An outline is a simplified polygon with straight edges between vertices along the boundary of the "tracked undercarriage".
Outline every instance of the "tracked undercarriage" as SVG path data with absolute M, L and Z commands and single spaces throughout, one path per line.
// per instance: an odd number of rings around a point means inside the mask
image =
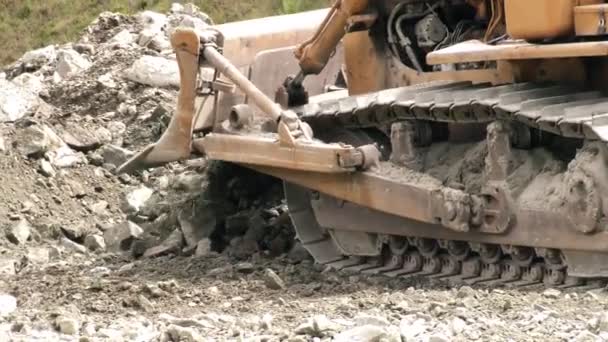
M 391 211 L 385 204 L 369 211 L 367 203 L 350 203 L 319 193 L 327 188 L 311 192 L 292 184 L 286 184 L 286 195 L 299 236 L 318 261 L 332 265 L 392 276 L 407 275 L 424 275 L 475 282 L 522 284 L 546 283 L 552 286 L 583 285 L 583 278 L 605 276 L 601 271 L 606 260 L 602 189 L 606 186 L 606 150 L 603 133 L 604 124 L 601 113 L 608 108 L 608 99 L 599 93 L 550 84 L 525 83 L 500 86 L 442 83 L 392 89 L 365 95 L 339 98 L 299 107 L 295 111 L 318 132 L 323 127 L 349 127 L 348 139 L 342 131 L 340 140 L 363 144 L 372 140 L 381 146 L 386 159 L 369 176 L 382 180 L 376 187 L 384 193 L 412 187 L 423 193 L 418 198 L 402 199 L 399 193 L 383 195 L 396 202 Z M 390 140 L 379 133 L 390 126 Z
M 177 112 L 162 138 L 120 168 L 121 172 L 187 158 L 193 151 L 214 159 L 237 163 L 284 180 L 286 200 L 300 240 L 318 262 L 338 268 L 397 277 L 424 276 L 476 283 L 524 285 L 539 284 L 566 287 L 603 285 L 608 275 L 608 237 L 605 214 L 608 210 L 608 98 L 604 90 L 608 77 L 606 28 L 604 14 L 608 7 L 602 0 L 547 1 L 501 0 L 412 0 L 388 1 L 342 0 L 335 3 L 313 37 L 294 49 L 300 70 L 280 86 L 273 102 L 255 83 L 283 57 L 285 51 L 263 52 L 265 70 L 251 70 L 249 79 L 221 54 L 223 37 L 216 29 L 203 32 L 179 30 L 172 36 L 182 79 Z M 231 92 L 221 73 L 247 97 L 247 104 L 235 105 L 229 113 L 215 113 L 213 132 L 193 140 L 196 121 L 194 98 L 202 93 L 217 99 L 220 92 Z M 318 75 L 342 41 L 345 63 L 330 83 L 324 75 L 327 93 L 309 98 L 303 82 L 307 75 Z M 216 69 L 214 79 L 198 83 L 197 76 L 201 64 Z M 538 21 L 520 18 L 526 5 L 537 14 Z M 596 13 L 604 19 L 585 16 L 573 18 L 578 13 Z

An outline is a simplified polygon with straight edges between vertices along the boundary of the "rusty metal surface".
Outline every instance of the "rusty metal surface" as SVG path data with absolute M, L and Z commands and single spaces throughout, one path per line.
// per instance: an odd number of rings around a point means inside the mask
M 221 134 L 210 134 L 203 138 L 194 140 L 193 145 L 196 150 L 203 151 L 209 158 L 247 164 L 260 165 L 271 165 L 290 170 L 304 170 L 304 172 L 337 173 L 343 173 L 355 171 L 355 167 L 360 166 L 363 162 L 361 151 L 353 147 L 335 144 L 313 143 L 298 143 L 294 146 L 287 146 L 283 144 L 274 136 L 265 137 Z

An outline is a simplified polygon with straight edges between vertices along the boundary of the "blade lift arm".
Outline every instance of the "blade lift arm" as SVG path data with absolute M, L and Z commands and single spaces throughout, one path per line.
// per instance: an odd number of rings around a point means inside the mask
M 325 144 L 313 139 L 312 129 L 293 112 L 284 109 L 265 95 L 227 59 L 220 53 L 221 35 L 218 31 L 211 29 L 201 32 L 180 28 L 173 33 L 171 41 L 176 54 L 180 72 L 180 90 L 178 96 L 177 110 L 168 127 L 157 143 L 151 145 L 119 167 L 117 172 L 130 172 L 138 169 L 155 166 L 188 158 L 194 148 L 200 152 L 205 152 L 212 158 L 235 162 L 272 166 L 280 166 L 284 168 L 320 172 L 349 172 L 359 168 L 369 168 L 378 162 L 379 151 L 373 146 L 365 146 L 356 148 L 347 145 Z M 210 134 L 203 138 L 193 142 L 192 136 L 195 117 L 195 105 L 197 79 L 201 64 L 208 64 L 232 81 L 264 114 L 277 123 L 277 139 L 266 139 L 254 135 L 244 136 L 240 139 L 234 139 L 234 134 Z M 237 153 L 248 149 L 249 153 Z M 252 151 L 251 146 L 257 146 Z

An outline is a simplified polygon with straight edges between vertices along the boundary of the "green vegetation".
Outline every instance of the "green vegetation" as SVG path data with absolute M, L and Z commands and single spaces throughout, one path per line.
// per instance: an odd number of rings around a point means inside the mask
M 13 61 L 18 58 L 26 51 L 53 43 L 61 43 L 74 40 L 79 36 L 84 28 L 102 11 L 110 11 L 126 13 L 134 13 L 145 9 L 149 9 L 164 12 L 168 10 L 172 2 L 191 2 L 197 5 L 219 23 L 230 21 L 260 17 L 276 14 L 291 13 L 323 7 L 329 4 L 329 0 L 252 0 L 248 1 L 234 0 L 195 0 L 187 1 L 165 0 L 0 0 L 0 65 L 4 65 Z

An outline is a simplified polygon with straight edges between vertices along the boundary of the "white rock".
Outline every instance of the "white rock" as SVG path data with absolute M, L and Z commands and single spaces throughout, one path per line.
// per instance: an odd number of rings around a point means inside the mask
M 123 46 L 126 46 L 132 44 L 135 40 L 135 35 L 130 32 L 126 29 L 124 29 L 117 34 L 109 40 L 108 44 L 115 44 Z
M 79 73 L 91 67 L 91 62 L 87 59 L 74 50 L 70 49 L 65 49 L 58 52 L 56 71 L 61 78 L 64 79 L 68 77 Z
M 98 251 L 102 252 L 106 250 L 106 244 L 104 238 L 100 235 L 92 234 L 94 235 L 89 235 L 85 237 L 84 243 L 85 247 L 92 251 Z
M 429 335 L 428 342 L 450 342 L 451 340 L 444 335 L 442 334 L 435 334 L 430 336 Z
M 167 329 L 165 333 L 169 335 L 172 341 L 189 342 L 202 342 L 206 340 L 193 329 L 179 326 L 175 325 L 170 325 Z
M 31 235 L 31 227 L 28 221 L 23 218 L 21 221 L 11 227 L 7 234 L 7 238 L 13 243 L 18 245 L 22 245 L 26 243 L 29 239 Z
M 0 275 L 3 279 L 6 276 L 10 276 L 15 275 L 16 272 L 15 267 L 15 260 L 7 259 L 0 259 Z
M 453 334 L 457 335 L 461 333 L 466 329 L 467 325 L 465 321 L 458 317 L 456 317 L 451 320 L 450 324 L 450 328 Z
M 29 73 L 22 73 L 10 81 L 22 88 L 26 89 L 32 93 L 38 95 L 45 87 L 43 83 L 43 77 L 39 76 Z
M 171 13 L 183 13 L 184 11 L 184 7 L 182 4 L 178 3 L 172 3 L 170 10 Z
M 144 233 L 143 229 L 136 224 L 130 221 L 127 221 L 116 225 L 108 230 L 104 232 L 104 237 L 108 250 L 116 251 L 129 249 L 131 244 L 133 240 L 139 237 Z
M 195 253 L 196 256 L 201 257 L 209 255 L 212 252 L 211 247 L 211 240 L 207 238 L 201 240 L 197 243 L 197 247 Z
M 554 299 L 558 298 L 561 294 L 561 293 L 562 292 L 557 289 L 548 289 L 543 292 L 543 296 L 546 298 Z
M 122 139 L 124 135 L 126 132 L 126 126 L 123 122 L 117 121 L 112 121 L 107 125 L 107 129 L 111 132 L 112 140 L 115 143 L 122 143 Z M 137 106 L 133 106 L 127 110 L 131 111 L 130 115 L 133 115 L 137 113 Z
M 386 330 L 380 327 L 373 325 L 363 325 L 365 326 L 356 327 L 342 332 L 337 335 L 335 335 L 332 341 L 335 342 L 373 342 L 382 340 L 388 342 L 399 342 L 397 341 L 392 340 Z
M 39 164 L 40 172 L 43 175 L 47 177 L 54 177 L 56 173 L 51 163 L 44 159 L 41 159 Z
M 34 93 L 7 80 L 0 79 L 0 122 L 8 122 L 15 121 L 21 118 L 26 114 L 36 109 L 40 104 L 40 100 Z
M 126 149 L 113 145 L 106 145 L 101 149 L 101 153 L 104 159 L 104 162 L 114 165 L 117 167 L 124 163 L 130 158 L 135 155 L 135 153 Z
M 305 323 L 303 323 L 296 328 L 295 331 L 296 334 L 305 334 L 318 336 L 330 331 L 335 331 L 340 330 L 341 326 L 333 322 L 323 315 L 318 315 L 308 319 Z
M 0 134 L 0 153 L 4 152 L 8 151 L 7 150 L 6 144 L 4 139 Z
M 60 242 L 63 247 L 76 253 L 85 254 L 86 254 L 86 247 L 68 239 L 69 238 L 63 237 Z
M 367 325 L 371 325 L 383 327 L 388 326 L 390 325 L 389 321 L 385 318 L 384 317 L 376 316 L 365 314 L 360 314 L 355 317 L 355 321 L 356 325 L 360 326 Z
M 112 75 L 112 73 L 106 73 L 106 74 L 99 76 L 97 80 L 98 83 L 107 88 L 116 88 L 119 86 L 118 85 L 115 81 Z
M 112 142 L 112 135 L 111 131 L 104 127 L 99 127 L 95 132 L 95 134 L 98 138 L 101 144 L 107 144 Z
M 126 78 L 134 82 L 156 87 L 179 87 L 179 72 L 177 62 L 174 60 L 170 60 L 162 57 L 148 56 L 143 56 L 134 63 L 126 72 Z
M 26 52 L 21 58 L 20 61 L 26 64 L 41 65 L 50 63 L 54 63 L 57 57 L 57 53 L 56 49 L 54 45 L 49 45 L 49 46 L 30 51 Z
M 145 29 L 155 31 L 160 33 L 167 22 L 167 16 L 163 14 L 157 12 L 151 11 L 143 11 L 137 15 L 137 19 L 144 28 Z
M 608 312 L 602 312 L 595 317 L 597 320 L 596 327 L 599 332 L 608 332 Z
M 55 325 L 58 331 L 64 334 L 69 335 L 76 335 L 79 331 L 80 326 L 78 320 L 74 318 L 62 315 L 59 315 L 55 321 Z
M 48 151 L 46 155 L 49 159 L 52 164 L 53 165 L 59 168 L 72 168 L 76 166 L 86 164 L 87 162 L 86 156 L 83 153 L 74 151 L 68 145 L 64 145 L 59 148 L 49 152 Z
M 42 247 L 39 247 L 35 248 L 29 248 L 27 255 L 27 261 L 36 264 L 45 264 L 49 262 L 50 260 L 50 251 L 46 248 Z
M 16 298 L 10 295 L 4 294 L 0 294 L 0 317 L 6 316 L 14 312 L 17 308 L 17 302 Z
M 414 315 L 410 315 L 412 316 L 407 316 L 401 320 L 400 325 L 400 331 L 402 336 L 405 341 L 409 341 L 415 339 L 420 335 L 427 331 L 428 327 L 426 322 L 424 319 L 418 318 Z
M 136 213 L 140 211 L 151 196 L 154 192 L 153 190 L 145 186 L 142 186 L 130 192 L 125 196 L 122 207 L 123 212 L 128 213 Z

